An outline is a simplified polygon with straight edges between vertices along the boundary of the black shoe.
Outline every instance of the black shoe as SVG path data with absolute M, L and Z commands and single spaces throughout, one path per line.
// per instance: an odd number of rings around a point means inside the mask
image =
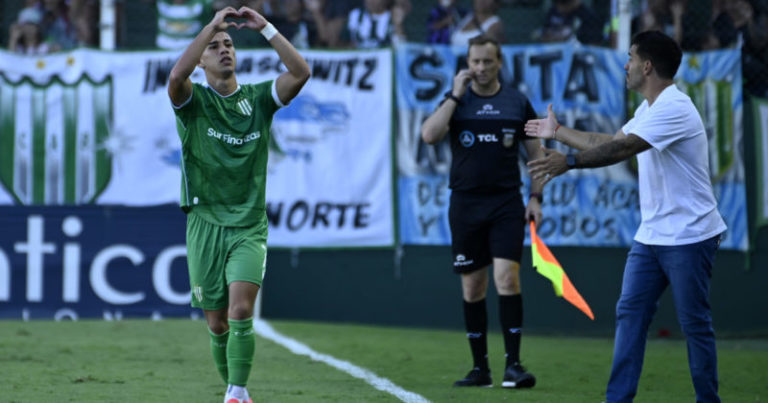
M 502 386 L 504 388 L 530 388 L 534 386 L 536 382 L 535 376 L 528 372 L 518 363 L 514 363 L 506 368 L 503 379 Z
M 492 381 L 490 373 L 490 370 L 482 370 L 478 368 L 474 368 L 467 374 L 465 378 L 458 380 L 454 382 L 453 386 L 458 387 L 466 387 L 470 386 L 479 387 L 492 387 Z

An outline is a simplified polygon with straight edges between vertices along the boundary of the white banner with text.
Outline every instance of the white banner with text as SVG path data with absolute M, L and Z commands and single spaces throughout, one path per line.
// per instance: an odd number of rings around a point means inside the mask
M 180 189 L 180 144 L 176 132 L 175 119 L 166 90 L 168 76 L 180 52 L 104 52 L 96 50 L 81 50 L 38 57 L 28 57 L 0 51 L 0 205 L 93 205 L 150 206 L 178 202 Z M 392 106 L 392 61 L 391 50 L 372 51 L 303 51 L 314 76 L 291 104 L 275 113 L 266 198 L 270 224 L 269 245 L 281 247 L 329 247 L 390 246 L 394 244 L 393 181 L 391 134 Z M 237 77 L 240 83 L 254 83 L 276 78 L 285 69 L 273 49 L 238 50 Z M 206 80 L 200 68 L 191 77 L 196 83 Z

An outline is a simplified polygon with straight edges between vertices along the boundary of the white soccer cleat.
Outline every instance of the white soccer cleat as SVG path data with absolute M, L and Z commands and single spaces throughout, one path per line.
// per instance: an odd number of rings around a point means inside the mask
M 224 403 L 253 403 L 247 391 L 244 387 L 237 387 L 233 385 L 229 385 L 224 399 Z

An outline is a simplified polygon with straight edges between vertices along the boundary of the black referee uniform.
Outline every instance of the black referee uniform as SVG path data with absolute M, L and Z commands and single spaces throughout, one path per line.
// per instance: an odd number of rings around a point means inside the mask
M 524 125 L 527 120 L 538 118 L 527 97 L 512 87 L 502 85 L 497 93 L 491 96 L 479 96 L 469 88 L 459 102 L 449 122 L 449 128 L 452 156 L 450 179 L 451 196 L 449 210 L 449 219 L 452 237 L 453 266 L 456 273 L 465 273 L 488 266 L 494 257 L 509 259 L 519 263 L 521 259 L 525 227 L 525 208 L 520 191 L 521 177 L 518 158 L 521 140 L 532 139 L 524 134 Z

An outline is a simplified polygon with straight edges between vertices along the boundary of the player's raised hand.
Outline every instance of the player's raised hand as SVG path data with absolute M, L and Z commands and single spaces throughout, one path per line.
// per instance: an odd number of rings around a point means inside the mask
M 463 69 L 458 72 L 454 78 L 453 86 L 452 90 L 452 94 L 458 98 L 460 98 L 466 93 L 467 87 L 469 83 L 473 77 L 473 73 L 468 69 Z
M 540 181 L 540 183 L 545 184 L 553 178 L 565 172 L 569 169 L 566 160 L 566 156 L 556 150 L 543 147 L 541 147 L 545 157 L 530 161 L 527 164 L 530 176 L 534 179 Z
M 230 6 L 222 9 L 217 12 L 209 24 L 213 27 L 215 31 L 224 31 L 230 27 L 236 27 L 239 25 L 237 23 L 230 21 L 225 21 L 226 18 L 236 18 L 240 17 L 240 13 L 234 8 Z
M 237 25 L 238 29 L 240 29 L 244 27 L 255 30 L 260 30 L 264 28 L 268 23 L 265 17 L 260 14 L 254 10 L 246 6 L 242 6 L 238 11 L 240 13 L 240 17 L 244 18 L 245 22 Z
M 547 108 L 547 117 L 542 119 L 536 119 L 528 120 L 524 127 L 525 133 L 527 136 L 547 139 L 555 138 L 555 130 L 558 126 L 558 122 L 553 111 L 551 102 Z

